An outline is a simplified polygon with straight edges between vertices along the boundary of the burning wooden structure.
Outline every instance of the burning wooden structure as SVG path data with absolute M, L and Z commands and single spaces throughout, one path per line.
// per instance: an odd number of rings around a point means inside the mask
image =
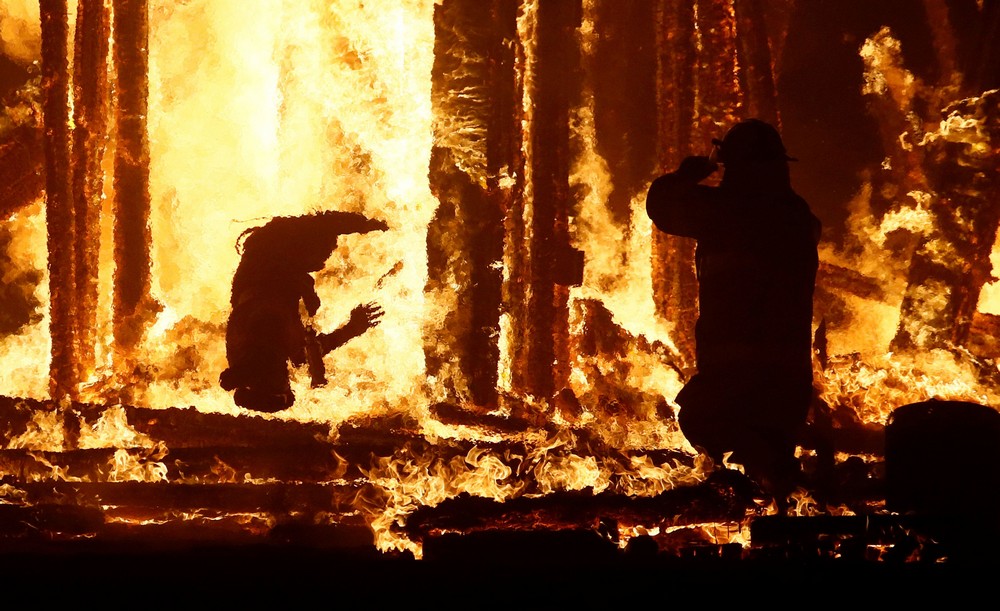
M 653 233 L 642 209 L 647 183 L 742 117 L 758 116 L 782 125 L 801 164 L 824 165 L 822 142 L 810 142 L 795 96 L 796 31 L 820 10 L 795 1 L 419 0 L 360 6 L 320 3 L 158 2 L 154 0 L 56 0 L 5 9 L 14 28 L 4 30 L 4 119 L 0 133 L 5 367 L 0 408 L 0 543 L 8 549 L 95 539 L 125 546 L 137 540 L 165 545 L 291 543 L 392 555 L 468 553 L 462 546 L 498 534 L 596 533 L 612 554 L 789 554 L 791 538 L 805 536 L 821 556 L 908 560 L 934 554 L 914 542 L 912 524 L 885 504 L 885 426 L 896 408 L 933 399 L 997 406 L 1000 304 L 993 269 L 1000 190 L 1000 98 L 995 4 L 938 0 L 910 3 L 899 27 L 935 40 L 931 67 L 915 74 L 890 22 L 853 29 L 856 88 L 843 92 L 874 118 L 879 158 L 852 175 L 858 186 L 829 213 L 816 302 L 816 404 L 800 450 L 805 479 L 788 515 L 778 515 L 737 472 L 704 463 L 676 428 L 674 396 L 692 371 L 697 295 L 692 243 Z M 237 407 L 217 385 L 237 235 L 259 219 L 329 209 L 379 213 L 390 229 L 371 244 L 347 243 L 315 280 L 325 305 L 317 321 L 332 328 L 348 306 L 373 296 L 387 311 L 382 326 L 327 357 L 328 385 L 312 389 L 300 371 L 296 405 L 280 415 L 255 414 Z M 803 194 L 824 188 L 804 173 Z

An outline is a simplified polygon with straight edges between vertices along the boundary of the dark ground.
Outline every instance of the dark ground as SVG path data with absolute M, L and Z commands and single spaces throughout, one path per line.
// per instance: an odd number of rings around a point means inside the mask
M 474 538 L 437 552 L 439 558 L 419 560 L 382 554 L 371 549 L 332 550 L 303 545 L 182 545 L 86 542 L 38 545 L 0 553 L 0 572 L 5 583 L 46 603 L 87 601 L 105 606 L 172 608 L 192 602 L 220 602 L 229 608 L 245 603 L 295 608 L 308 605 L 389 608 L 399 605 L 420 608 L 623 608 L 627 605 L 655 608 L 726 603 L 765 608 L 886 608 L 910 601 L 924 603 L 939 599 L 956 609 L 987 596 L 980 604 L 995 598 L 990 592 L 1000 566 L 995 558 L 977 557 L 949 563 L 894 563 L 797 558 L 653 558 L 610 553 L 586 538 L 541 536 L 532 538 L 498 533 L 491 540 Z

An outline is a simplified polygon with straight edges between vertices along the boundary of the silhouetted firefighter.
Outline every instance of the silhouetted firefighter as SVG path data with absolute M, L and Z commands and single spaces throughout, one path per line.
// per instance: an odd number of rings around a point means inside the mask
M 354 307 L 348 323 L 331 333 L 317 334 L 303 323 L 300 305 L 311 318 L 318 311 L 320 304 L 311 273 L 322 269 L 335 248 L 339 235 L 387 230 L 387 223 L 354 213 L 328 211 L 299 217 L 277 217 L 262 226 L 249 229 L 241 234 L 237 244 L 241 251 L 241 260 L 233 278 L 230 315 L 226 332 L 228 368 L 220 375 L 220 384 L 226 391 L 234 391 L 235 404 L 256 411 L 275 412 L 290 407 L 295 401 L 289 378 L 289 362 L 296 367 L 308 363 L 313 387 L 325 384 L 324 355 L 378 324 L 383 313 L 381 307 L 371 302 Z
M 653 180 L 647 195 L 647 214 L 663 232 L 697 239 L 696 266 L 699 285 L 699 317 L 695 329 L 697 371 L 677 396 L 680 428 L 691 444 L 719 462 L 727 451 L 766 492 L 777 495 L 787 492 L 799 469 L 794 455 L 797 435 L 805 424 L 812 394 L 812 301 L 818 264 L 817 249 L 821 226 L 806 202 L 791 188 L 787 155 L 778 131 L 769 124 L 753 118 L 734 125 L 721 141 L 714 139 L 712 156 L 690 156 L 683 160 L 677 170 Z M 718 187 L 700 184 L 722 165 L 724 172 Z

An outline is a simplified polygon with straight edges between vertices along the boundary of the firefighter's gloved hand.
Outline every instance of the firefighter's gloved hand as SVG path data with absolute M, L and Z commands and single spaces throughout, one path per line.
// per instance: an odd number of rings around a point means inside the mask
M 693 182 L 700 182 L 718 170 L 719 165 L 706 156 L 689 156 L 682 161 L 676 173 L 678 175 Z

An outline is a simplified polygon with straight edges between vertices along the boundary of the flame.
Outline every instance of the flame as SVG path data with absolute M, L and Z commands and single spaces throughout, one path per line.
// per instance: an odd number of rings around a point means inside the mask
M 328 357 L 329 384 L 309 392 L 304 371 L 295 378 L 297 403 L 283 418 L 326 420 L 403 404 L 424 393 L 419 338 L 423 311 L 434 307 L 422 299 L 426 273 L 423 233 L 436 205 L 426 183 L 431 142 L 430 83 L 433 2 L 415 1 L 362 8 L 321 2 L 223 2 L 157 3 L 151 8 L 150 73 L 150 117 L 153 254 L 156 299 L 165 306 L 144 344 L 146 362 L 161 375 L 141 398 L 152 407 L 189 403 L 211 411 L 238 412 L 212 378 L 225 360 L 220 332 L 228 314 L 229 284 L 239 259 L 234 246 L 240 232 L 268 217 L 328 209 L 359 211 L 390 222 L 389 233 L 344 237 L 326 272 L 317 275 L 317 291 L 324 303 L 314 323 L 325 330 L 343 324 L 351 307 L 375 299 L 386 309 L 383 324 Z M 400 272 L 377 287 L 368 278 L 380 276 L 401 261 Z M 189 347 L 196 350 L 182 368 L 170 362 Z
M 34 313 L 18 331 L 3 338 L 0 351 L 5 357 L 5 366 L 0 373 L 0 387 L 8 389 L 9 395 L 41 400 L 48 395 L 48 364 L 51 347 L 51 341 L 48 330 L 48 282 L 44 206 L 39 203 L 34 203 L 12 215 L 7 223 L 11 240 L 5 255 L 4 283 L 17 283 L 37 279 L 33 287 L 26 287 L 35 303 Z
M 38 3 L 31 0 L 8 0 L 0 8 L 0 52 L 12 59 L 25 64 L 36 61 L 40 54 L 41 35 L 40 30 L 40 15 Z
M 483 188 L 491 178 L 506 192 L 523 184 L 523 224 L 529 231 L 536 212 L 530 162 L 518 177 L 509 166 L 488 177 L 482 117 L 434 113 L 431 103 L 435 0 L 360 3 L 284 0 L 248 3 L 240 0 L 150 1 L 149 58 L 150 218 L 153 316 L 132 356 L 139 367 L 125 370 L 112 349 L 112 181 L 106 181 L 101 226 L 97 365 L 82 384 L 80 399 L 108 406 L 93 423 L 66 404 L 32 411 L 24 431 L 10 438 L 6 448 L 28 450 L 38 466 L 25 477 L 35 480 L 84 481 L 46 453 L 73 450 L 113 450 L 97 477 L 106 481 L 206 483 L 168 473 L 169 448 L 130 426 L 125 407 L 111 400 L 118 388 L 133 387 L 135 404 L 154 409 L 193 405 L 200 411 L 246 416 L 216 383 L 225 363 L 224 337 L 238 235 L 272 217 L 335 209 L 361 212 L 388 221 L 389 232 L 345 237 L 315 282 L 323 305 L 314 321 L 320 330 L 338 328 L 354 305 L 375 300 L 386 310 L 381 325 L 327 356 L 328 385 L 312 389 L 306 370 L 293 372 L 294 407 L 262 418 L 329 423 L 335 437 L 338 424 L 356 417 L 406 413 L 432 447 L 406 445 L 362 468 L 367 481 L 355 504 L 368 520 L 378 549 L 423 553 L 398 527 L 415 511 L 466 494 L 501 502 L 571 491 L 649 496 L 704 482 L 716 468 L 741 469 L 735 464 L 714 465 L 691 447 L 677 429 L 675 398 L 684 381 L 670 362 L 677 350 L 670 324 L 656 312 L 652 291 L 653 227 L 643 210 L 645 184 L 628 193 L 630 217 L 616 220 L 607 204 L 619 181 L 598 148 L 593 76 L 583 77 L 579 107 L 571 109 L 573 140 L 569 185 L 578 196 L 570 223 L 571 244 L 585 254 L 583 282 L 569 290 L 568 316 L 571 344 L 590 333 L 591 317 L 600 314 L 617 341 L 615 354 L 590 353 L 573 343 L 568 389 L 580 406 L 560 409 L 556 398 L 521 396 L 510 401 L 547 418 L 546 425 L 512 433 L 438 422 L 428 406 L 454 399 L 441 380 L 426 373 L 422 347 L 425 326 L 464 306 L 454 294 L 428 295 L 427 230 L 439 203 L 429 189 L 429 157 L 434 145 L 455 150 L 458 167 Z M 933 120 L 914 114 L 921 101 L 941 109 L 960 98 L 956 83 L 929 87 L 906 69 L 900 44 L 886 27 L 864 43 L 859 52 L 866 67 L 862 93 L 890 103 L 906 121 L 881 169 L 901 172 L 897 185 L 868 180 L 850 203 L 848 247 L 823 244 L 822 261 L 856 272 L 880 287 L 878 296 L 839 295 L 848 321 L 829 329 L 830 361 L 816 374 L 823 401 L 870 424 L 884 424 L 897 406 L 934 397 L 1000 404 L 999 391 L 984 382 L 982 361 L 958 345 L 905 354 L 891 348 L 901 326 L 921 346 L 933 332 L 919 319 L 904 319 L 900 311 L 905 298 L 921 311 L 940 311 L 953 296 L 952 286 L 933 280 L 911 287 L 907 272 L 915 255 L 942 266 L 960 265 L 960 254 L 938 226 L 936 212 L 948 200 L 910 157 L 943 142 L 963 145 L 963 164 L 995 158 L 984 119 L 952 107 Z M 47 399 L 50 348 L 45 203 L 40 199 L 8 217 L 3 282 L 20 286 L 33 311 L 16 331 L 1 338 L 0 392 L 25 399 Z M 540 0 L 525 0 L 517 17 L 523 134 L 534 129 Z M 39 59 L 38 3 L 9 1 L 0 10 L 0 52 L 26 66 Z M 619 524 L 619 546 L 638 536 L 664 537 L 685 529 L 714 544 L 750 544 L 747 523 L 671 524 Z M 517 318 L 504 310 L 498 319 L 498 393 L 512 395 Z M 587 0 L 576 38 L 582 54 L 597 53 L 596 2 Z M 850 507 L 823 507 L 802 488 L 790 497 L 793 515 L 850 515 Z M 216 458 L 211 483 L 269 483 Z M 499 268 L 508 288 L 522 244 L 508 238 Z M 983 287 L 978 311 L 1000 314 L 1000 280 Z M 274 516 L 246 513 L 248 528 L 267 530 Z M 5 483 L 0 488 L 1 502 L 24 502 L 24 493 Z M 491 92 L 472 87 L 455 94 L 485 104 Z M 692 460 L 654 458 L 649 450 L 674 449 Z M 164 519 L 213 520 L 217 515 L 178 512 Z M 460 367 L 441 373 L 463 393 Z M 526 159 L 543 154 L 525 137 L 520 152 Z M 466 57 L 461 69 L 473 71 L 483 57 Z M 726 28 L 736 28 L 733 5 L 726 5 Z M 511 416 L 512 406 L 505 403 L 489 415 Z M 875 215 L 876 200 L 890 202 L 887 212 Z M 780 511 L 774 503 L 757 510 L 764 515 Z M 1000 267 L 1000 241 L 991 260 Z

